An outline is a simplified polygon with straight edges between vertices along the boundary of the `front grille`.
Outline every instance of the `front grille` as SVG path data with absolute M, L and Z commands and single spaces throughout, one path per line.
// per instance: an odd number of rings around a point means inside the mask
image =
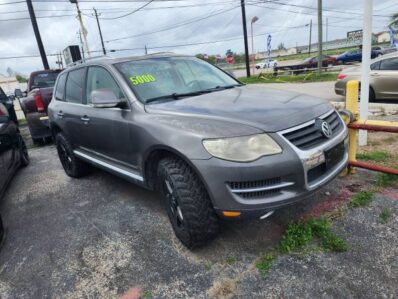
M 282 188 L 292 185 L 294 184 L 290 182 L 283 183 L 280 177 L 255 181 L 233 182 L 229 182 L 227 183 L 231 190 L 231 192 L 243 198 L 248 199 L 253 199 L 262 198 L 266 197 L 270 195 L 275 195 L 281 192 Z
M 328 140 L 316 126 L 314 122 L 306 126 L 290 132 L 282 134 L 283 136 L 293 144 L 300 149 L 305 150 L 312 148 L 321 144 Z M 331 128 L 333 133 L 331 137 L 332 138 L 338 134 L 343 128 L 343 124 L 338 115 L 334 110 L 331 114 L 321 119 L 326 120 Z
M 281 179 L 282 178 L 278 177 L 277 178 L 273 178 L 264 180 L 253 181 L 237 182 L 229 182 L 228 185 L 229 185 L 231 189 L 235 190 L 248 189 L 266 187 L 279 184 L 281 183 Z

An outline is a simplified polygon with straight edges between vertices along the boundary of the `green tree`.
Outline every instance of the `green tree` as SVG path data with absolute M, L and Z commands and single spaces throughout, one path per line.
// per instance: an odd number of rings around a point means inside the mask
M 278 50 L 282 50 L 285 49 L 284 43 L 282 41 L 279 45 L 278 43 Z
M 29 81 L 24 77 L 20 75 L 16 75 L 16 78 L 19 83 L 25 83 Z

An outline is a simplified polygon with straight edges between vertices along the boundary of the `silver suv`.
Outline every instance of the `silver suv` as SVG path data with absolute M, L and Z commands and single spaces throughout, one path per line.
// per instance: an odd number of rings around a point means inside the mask
M 55 139 L 60 160 L 67 174 L 76 178 L 87 174 L 91 165 L 104 169 L 142 186 L 160 191 L 164 198 L 168 215 L 175 233 L 184 245 L 191 248 L 203 245 L 217 235 L 219 218 L 234 218 L 239 219 L 251 217 L 265 218 L 275 209 L 305 198 L 330 181 L 347 166 L 347 129 L 338 113 L 325 101 L 305 95 L 244 85 L 230 75 L 206 62 L 192 57 L 167 54 L 159 54 L 140 57 L 120 58 L 103 58 L 89 61 L 67 69 L 59 75 L 49 109 L 50 125 Z

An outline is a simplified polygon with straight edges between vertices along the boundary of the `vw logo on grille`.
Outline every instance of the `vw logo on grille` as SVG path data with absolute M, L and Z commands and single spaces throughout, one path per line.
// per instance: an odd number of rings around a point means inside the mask
M 323 135 L 327 138 L 330 138 L 331 137 L 333 132 L 332 131 L 331 127 L 330 127 L 329 123 L 325 122 L 327 121 L 322 121 L 321 124 L 321 131 Z

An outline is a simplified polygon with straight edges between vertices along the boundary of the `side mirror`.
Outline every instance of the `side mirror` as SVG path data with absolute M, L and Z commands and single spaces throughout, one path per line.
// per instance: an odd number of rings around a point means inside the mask
M 103 88 L 105 89 L 93 90 L 90 95 L 93 107 L 98 108 L 111 108 L 119 106 L 125 102 L 117 97 L 113 91 L 113 90 Z
M 22 93 L 21 89 L 15 89 L 14 93 L 15 97 L 19 98 L 22 97 L 23 97 L 23 93 Z

